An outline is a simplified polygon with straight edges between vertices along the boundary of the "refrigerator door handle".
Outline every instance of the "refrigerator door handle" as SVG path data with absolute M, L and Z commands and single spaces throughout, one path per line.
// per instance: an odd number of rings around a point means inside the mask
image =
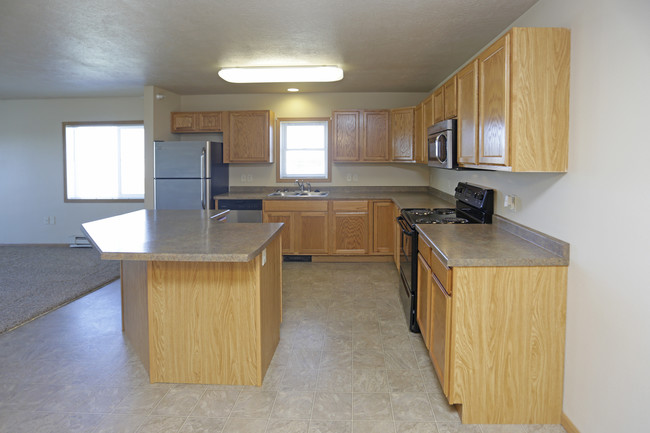
M 205 185 L 206 171 L 206 151 L 203 147 L 200 159 L 201 167 L 201 199 L 202 209 L 205 210 L 206 208 L 206 197 L 207 193 Z

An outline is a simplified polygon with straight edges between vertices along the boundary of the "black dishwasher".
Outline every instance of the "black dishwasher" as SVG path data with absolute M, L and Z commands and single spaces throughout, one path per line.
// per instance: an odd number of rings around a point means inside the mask
M 217 199 L 217 210 L 230 210 L 226 218 L 225 222 L 232 223 L 262 223 L 262 199 Z

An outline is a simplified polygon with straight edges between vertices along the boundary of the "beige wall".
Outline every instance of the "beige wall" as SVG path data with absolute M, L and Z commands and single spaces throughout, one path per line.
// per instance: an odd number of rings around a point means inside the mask
M 648 75 L 650 68 L 650 2 L 643 0 L 596 1 L 588 0 L 541 0 L 516 22 L 516 26 L 546 26 L 569 27 L 572 32 L 569 171 L 565 174 L 520 174 L 489 172 L 459 172 L 431 170 L 431 186 L 450 192 L 458 181 L 467 180 L 497 188 L 497 213 L 569 242 L 571 246 L 571 264 L 569 270 L 564 411 L 582 433 L 647 432 L 650 428 L 650 317 L 650 288 L 645 273 L 650 262 L 650 230 L 646 218 L 650 215 L 648 162 L 650 158 L 650 145 L 647 131 L 650 94 Z M 514 213 L 503 208 L 503 193 L 516 194 L 520 199 L 521 208 Z
M 277 117 L 330 117 L 333 109 L 351 109 L 355 108 L 373 109 L 392 108 L 415 105 L 425 98 L 425 93 L 347 93 L 315 94 L 258 94 L 181 96 L 181 111 L 272 109 Z M 424 186 L 429 184 L 429 172 L 427 166 L 411 164 L 345 164 L 332 164 L 332 183 L 313 185 L 330 186 L 366 186 L 370 185 L 393 186 Z M 277 184 L 275 164 L 230 164 L 230 186 L 270 186 L 275 185 L 285 187 L 287 183 Z M 348 174 L 354 180 L 348 181 Z M 186 139 L 192 138 L 186 135 Z

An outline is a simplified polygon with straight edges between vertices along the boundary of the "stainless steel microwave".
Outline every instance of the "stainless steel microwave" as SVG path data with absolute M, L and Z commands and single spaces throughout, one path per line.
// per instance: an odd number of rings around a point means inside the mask
M 457 123 L 456 119 L 450 119 L 436 123 L 428 128 L 428 166 L 449 169 L 453 169 L 457 168 L 457 146 L 456 135 Z

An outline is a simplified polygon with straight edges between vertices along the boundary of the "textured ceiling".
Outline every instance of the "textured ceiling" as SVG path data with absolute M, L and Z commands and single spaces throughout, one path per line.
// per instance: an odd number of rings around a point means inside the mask
M 427 92 L 467 60 L 534 4 L 537 0 L 158 0 L 0 0 L 0 99 L 142 95 L 144 85 L 155 85 L 179 94 L 206 94 L 286 92 L 287 84 L 229 84 L 220 79 L 216 73 L 221 67 L 262 65 L 327 64 L 341 65 L 346 76 L 341 82 L 297 85 L 304 92 Z

